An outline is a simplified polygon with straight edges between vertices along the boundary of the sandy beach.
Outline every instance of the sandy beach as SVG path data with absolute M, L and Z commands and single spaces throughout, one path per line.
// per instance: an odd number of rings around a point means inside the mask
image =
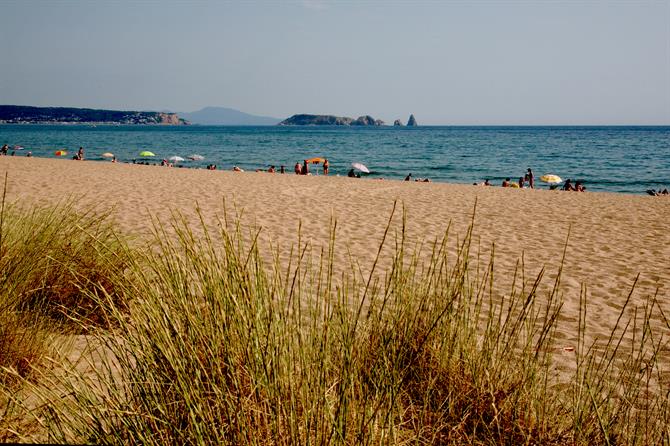
M 641 274 L 632 301 L 638 305 L 657 291 L 661 307 L 670 315 L 667 299 L 670 286 L 670 270 L 667 265 L 670 254 L 670 198 L 606 193 L 584 193 L 446 184 L 259 173 L 170 168 L 155 166 L 17 157 L 0 157 L 0 173 L 8 172 L 7 199 L 24 203 L 55 203 L 73 197 L 81 207 L 114 208 L 114 216 L 121 230 L 142 237 L 151 232 L 151 214 L 166 222 L 174 210 L 195 222 L 198 206 L 208 225 L 215 226 L 225 206 L 241 211 L 245 227 L 260 227 L 260 247 L 278 248 L 284 260 L 292 244 L 296 243 L 300 223 L 302 241 L 309 241 L 314 248 L 327 247 L 332 218 L 337 221 L 336 263 L 339 268 L 346 268 L 350 252 L 364 272 L 370 270 L 395 200 L 406 208 L 408 241 L 429 243 L 440 237 L 451 223 L 452 249 L 467 230 L 476 203 L 473 256 L 478 254 L 487 261 L 494 242 L 496 291 L 498 295 L 508 293 L 515 266 L 523 258 L 526 282 L 531 282 L 541 269 L 545 268 L 545 289 L 550 287 L 558 269 L 569 230 L 570 234 L 560 289 L 564 305 L 557 336 L 566 346 L 574 345 L 581 286 L 586 284 L 588 308 L 587 331 L 590 338 L 608 336 L 636 277 Z M 398 212 L 392 228 L 399 229 L 401 217 Z M 657 329 L 668 331 L 659 320 Z

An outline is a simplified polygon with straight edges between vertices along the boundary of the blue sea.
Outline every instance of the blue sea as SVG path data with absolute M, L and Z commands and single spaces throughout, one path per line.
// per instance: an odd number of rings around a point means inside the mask
M 438 182 L 473 184 L 488 178 L 493 184 L 500 184 L 506 176 L 515 181 L 531 167 L 536 177 L 549 173 L 558 175 L 564 179 L 582 180 L 588 190 L 640 194 L 651 188 L 670 187 L 670 126 L 636 127 L 423 127 L 316 127 L 138 126 L 40 125 L 0 125 L 0 144 L 24 147 L 15 156 L 25 156 L 28 151 L 39 157 L 53 157 L 56 150 L 67 149 L 71 156 L 83 145 L 87 159 L 109 162 L 100 156 L 104 152 L 113 152 L 121 162 L 141 161 L 139 153 L 147 149 L 157 154 L 150 162 L 159 163 L 162 158 L 199 154 L 205 157 L 201 162 L 186 161 L 179 164 L 193 168 L 216 164 L 218 169 L 230 169 L 235 165 L 245 170 L 266 169 L 271 165 L 284 166 L 292 174 L 295 163 L 311 157 L 329 158 L 332 175 L 346 175 L 352 162 L 361 162 L 372 171 L 366 176 L 401 180 L 408 174 Z

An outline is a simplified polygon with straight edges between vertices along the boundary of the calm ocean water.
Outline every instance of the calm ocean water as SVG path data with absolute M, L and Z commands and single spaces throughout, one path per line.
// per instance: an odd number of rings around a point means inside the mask
M 79 146 L 86 148 L 86 159 L 102 161 L 101 153 L 112 152 L 122 161 L 139 160 L 139 151 L 150 150 L 157 155 L 152 163 L 174 155 L 185 157 L 196 152 L 206 157 L 202 162 L 182 162 L 187 167 L 203 167 L 213 162 L 220 169 L 231 169 L 234 164 L 246 170 L 284 165 L 291 173 L 295 162 L 318 156 L 329 158 L 332 174 L 346 175 L 351 162 L 362 162 L 371 170 L 370 176 L 401 180 L 410 172 L 416 177 L 429 178 L 433 181 L 471 184 L 488 178 L 498 186 L 506 176 L 516 181 L 530 166 L 537 177 L 546 173 L 556 174 L 565 179 L 584 180 L 587 190 L 632 193 L 644 193 L 649 188 L 670 187 L 670 126 L 648 127 L 419 127 L 415 128 L 289 127 L 241 127 L 197 126 L 175 127 L 144 126 L 0 125 L 0 144 L 19 145 L 26 148 L 15 155 L 24 157 L 28 150 L 36 157 L 54 157 L 54 151 L 65 148 L 73 155 Z

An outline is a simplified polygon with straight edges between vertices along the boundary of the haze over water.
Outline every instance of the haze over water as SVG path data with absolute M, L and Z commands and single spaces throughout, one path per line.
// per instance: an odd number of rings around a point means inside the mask
M 102 160 L 101 153 L 113 152 L 121 162 L 140 161 L 139 151 L 152 150 L 157 156 L 149 161 L 158 164 L 161 159 L 176 155 L 184 157 L 197 152 L 206 158 L 200 162 L 183 161 L 185 167 L 204 167 L 209 164 L 216 164 L 218 169 L 230 170 L 234 164 L 248 171 L 283 165 L 292 174 L 294 164 L 307 158 L 319 156 L 329 158 L 332 175 L 346 175 L 352 162 L 362 162 L 373 172 L 368 177 L 402 180 L 409 172 L 415 177 L 429 178 L 433 181 L 470 184 L 488 179 L 497 186 L 506 176 L 516 182 L 530 166 L 537 177 L 547 173 L 557 174 L 564 179 L 584 180 L 587 190 L 644 194 L 649 188 L 670 187 L 670 126 L 640 127 L 419 127 L 415 128 L 293 127 L 244 127 L 198 126 L 176 127 L 124 126 L 2 125 L 0 129 L 0 144 L 19 145 L 25 148 L 15 154 L 24 157 L 29 150 L 34 156 L 53 157 L 56 150 L 66 148 L 73 155 L 79 146 L 84 146 L 87 160 Z M 313 166 L 312 171 L 320 173 L 320 166 Z

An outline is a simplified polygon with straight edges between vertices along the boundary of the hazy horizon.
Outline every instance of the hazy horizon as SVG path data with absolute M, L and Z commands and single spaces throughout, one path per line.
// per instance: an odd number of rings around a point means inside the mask
M 302 1 L 298 2 L 86 2 L 78 0 L 47 2 L 6 0 L 0 4 L 0 103 L 18 105 L 191 112 L 210 106 L 231 108 L 254 115 L 282 119 L 300 113 L 357 117 L 366 114 L 390 124 L 397 118 L 405 123 L 411 113 L 424 125 L 670 125 L 670 1 L 610 2 L 521 1 L 487 2 Z

